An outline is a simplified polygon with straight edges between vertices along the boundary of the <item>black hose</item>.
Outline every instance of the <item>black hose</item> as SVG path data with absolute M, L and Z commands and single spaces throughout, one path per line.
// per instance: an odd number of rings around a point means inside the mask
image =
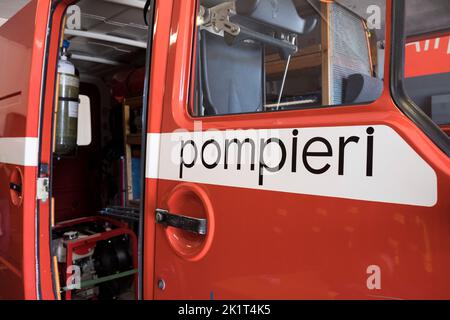
M 151 4 L 151 0 L 147 0 L 144 7 L 143 11 L 144 19 L 145 24 L 148 26 L 147 14 L 149 10 Z

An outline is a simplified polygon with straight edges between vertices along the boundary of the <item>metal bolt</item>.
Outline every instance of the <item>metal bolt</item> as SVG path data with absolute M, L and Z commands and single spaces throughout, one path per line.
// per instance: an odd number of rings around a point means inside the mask
M 164 280 L 160 279 L 159 281 L 158 279 L 158 288 L 161 290 L 165 290 L 166 285 Z
M 162 214 L 158 212 L 157 214 L 156 212 L 156 220 L 157 222 L 161 222 L 163 219 L 163 215 Z

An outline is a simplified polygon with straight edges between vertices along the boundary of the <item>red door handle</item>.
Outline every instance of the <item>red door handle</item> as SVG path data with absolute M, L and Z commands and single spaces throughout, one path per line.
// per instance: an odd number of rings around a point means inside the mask
M 156 222 L 165 228 L 157 228 L 157 233 L 161 232 L 167 240 L 172 250 L 181 257 L 189 261 L 197 261 L 203 258 L 206 254 L 211 246 L 215 231 L 214 214 L 212 204 L 205 190 L 194 184 L 188 183 L 184 183 L 175 187 L 169 194 L 166 200 L 161 204 L 165 209 L 156 209 L 155 216 Z M 177 214 L 182 212 L 183 215 Z

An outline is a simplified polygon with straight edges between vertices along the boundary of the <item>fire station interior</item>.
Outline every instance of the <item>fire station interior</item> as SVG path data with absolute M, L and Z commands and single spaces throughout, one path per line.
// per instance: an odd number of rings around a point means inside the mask
M 57 294 L 63 299 L 136 299 L 137 243 L 142 215 L 140 211 L 144 157 L 142 153 L 143 111 L 143 100 L 148 29 L 144 22 L 143 7 L 126 5 L 124 1 L 106 0 L 82 0 L 76 3 L 77 8 L 69 8 L 64 22 L 58 69 L 58 86 L 54 116 L 54 151 L 52 167 L 52 248 Z M 272 23 L 267 29 L 264 16 L 245 16 L 245 1 L 201 0 L 199 4 L 198 26 L 196 51 L 195 90 L 192 100 L 191 112 L 196 116 L 213 116 L 254 112 L 263 112 L 371 102 L 377 99 L 382 91 L 384 75 L 385 0 L 336 0 L 328 14 L 324 9 L 327 2 L 316 0 L 293 0 L 294 11 L 283 12 L 288 16 L 281 24 Z M 382 10 L 379 28 L 371 29 L 367 27 L 367 8 L 369 4 L 377 5 Z M 220 15 L 240 27 L 242 38 L 233 34 L 233 30 L 211 19 Z M 228 16 L 237 9 L 244 14 Z M 331 19 L 332 14 L 340 19 Z M 76 19 L 78 13 L 82 20 Z
M 135 299 L 137 295 L 137 244 L 139 233 L 140 209 L 143 158 L 142 149 L 142 117 L 144 105 L 143 100 L 148 29 L 145 25 L 143 11 L 145 2 L 130 5 L 128 1 L 82 0 L 67 9 L 62 31 L 57 80 L 58 85 L 54 116 L 54 138 L 52 172 L 52 252 L 56 291 L 61 299 Z

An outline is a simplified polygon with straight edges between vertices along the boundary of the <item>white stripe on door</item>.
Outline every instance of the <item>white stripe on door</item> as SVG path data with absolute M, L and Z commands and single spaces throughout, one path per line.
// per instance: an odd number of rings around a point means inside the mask
M 38 150 L 39 146 L 38 142 L 38 138 L 23 137 L 25 138 L 0 138 L 0 163 L 19 165 L 26 166 L 38 166 Z
M 159 165 L 160 139 L 161 135 L 154 133 L 148 133 L 147 136 L 147 148 L 146 171 L 146 176 L 147 178 L 151 177 L 154 178 L 158 177 Z
M 299 194 L 430 207 L 434 206 L 438 200 L 437 173 L 394 129 L 384 125 L 363 126 L 244 130 L 211 130 L 203 132 L 179 132 L 148 135 L 146 178 L 186 182 Z M 237 144 L 226 147 L 229 141 L 254 142 L 254 147 L 248 143 L 242 147 L 242 153 L 238 152 Z M 312 172 L 314 168 L 323 170 L 319 172 Z

